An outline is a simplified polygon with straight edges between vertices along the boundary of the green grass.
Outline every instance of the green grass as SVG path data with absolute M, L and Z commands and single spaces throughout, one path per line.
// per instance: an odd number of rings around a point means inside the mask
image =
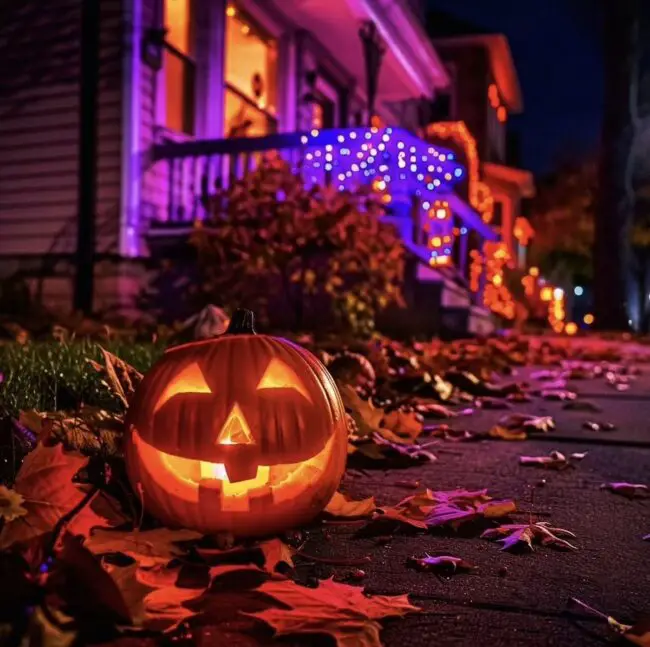
M 0 419 L 17 415 L 20 410 L 36 409 L 42 411 L 51 411 L 75 409 L 82 403 L 119 411 L 120 403 L 101 383 L 101 377 L 86 363 L 86 357 L 100 361 L 101 356 L 98 344 L 90 341 L 75 341 L 70 343 L 48 342 L 38 342 L 21 345 L 14 343 L 0 344 L 0 373 L 3 377 L 0 387 Z M 119 342 L 107 342 L 104 347 L 141 371 L 146 371 L 163 351 L 165 346 L 158 344 L 138 344 Z

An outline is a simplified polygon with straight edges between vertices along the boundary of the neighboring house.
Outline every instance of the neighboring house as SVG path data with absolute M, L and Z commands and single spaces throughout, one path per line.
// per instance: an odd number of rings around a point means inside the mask
M 526 270 L 527 247 L 535 233 L 525 217 L 528 199 L 534 195 L 535 189 L 532 173 L 518 167 L 512 134 L 507 131 L 509 115 L 522 113 L 523 103 L 515 66 L 506 37 L 500 34 L 483 33 L 473 25 L 440 12 L 429 12 L 428 17 L 428 30 L 438 53 L 445 63 L 451 80 L 448 90 L 438 95 L 434 108 L 434 122 L 427 130 L 430 140 L 447 144 L 453 142 L 465 151 L 469 182 L 468 201 L 498 233 L 509 255 L 508 266 Z M 483 249 L 483 264 L 490 260 Z M 482 277 L 483 282 L 490 281 L 492 277 Z M 487 250 L 497 250 L 497 246 L 491 245 Z M 504 279 L 500 274 L 497 283 Z
M 451 189 L 463 179 L 464 169 L 445 148 L 425 142 L 415 135 L 426 123 L 424 107 L 449 85 L 448 74 L 418 19 L 423 4 L 414 0 L 292 0 L 102 0 L 99 74 L 95 270 L 95 310 L 132 308 L 144 276 L 141 262 L 160 241 L 186 235 L 194 220 L 203 218 L 201 195 L 215 185 L 223 185 L 249 171 L 259 151 L 277 150 L 291 161 L 324 157 L 312 163 L 313 179 L 349 183 L 345 158 L 361 137 L 385 152 L 392 173 L 390 217 L 397 224 L 413 257 L 438 267 L 447 261 L 460 222 L 463 230 L 478 230 L 483 240 L 496 237 L 469 205 Z M 46 304 L 70 310 L 78 231 L 79 138 L 80 0 L 54 0 L 42 6 L 33 0 L 10 11 L 0 30 L 9 36 L 0 42 L 30 54 L 20 68 L 0 72 L 0 275 L 25 277 Z M 371 54 L 383 53 L 374 102 L 373 128 L 367 128 L 368 82 L 360 26 L 370 38 L 364 44 Z M 380 185 L 391 178 L 376 159 L 360 179 Z M 439 251 L 431 252 L 426 214 L 433 219 Z M 438 197 L 448 211 L 449 220 L 437 222 Z M 403 171 L 404 147 L 412 158 Z M 330 168 L 324 158 L 335 156 Z

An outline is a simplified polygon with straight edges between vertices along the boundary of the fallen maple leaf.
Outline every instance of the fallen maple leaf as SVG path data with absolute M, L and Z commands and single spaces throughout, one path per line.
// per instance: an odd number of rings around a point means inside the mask
M 278 565 L 284 563 L 293 568 L 293 557 L 295 550 L 291 547 L 280 540 L 275 538 L 264 542 L 260 543 L 259 548 L 263 554 L 264 558 L 264 569 L 271 573 L 276 571 Z
M 575 606 L 603 620 L 607 623 L 608 627 L 631 643 L 640 647 L 650 647 L 650 618 L 646 618 L 632 625 L 621 623 L 613 617 L 601 612 L 593 607 L 578 599 L 573 597 L 569 599 L 569 606 Z
M 526 431 L 509 429 L 500 425 L 496 425 L 489 430 L 488 435 L 491 438 L 509 441 L 521 441 L 527 439 Z
M 47 615 L 38 605 L 30 615 L 27 627 L 21 644 L 26 645 L 37 645 L 40 647 L 73 647 L 73 645 L 78 644 L 78 639 L 77 632 L 73 630 L 67 630 L 63 627 L 72 619 L 56 609 L 48 609 Z M 52 623 L 50 619 L 56 620 L 60 627 Z
M 566 456 L 557 450 L 553 450 L 548 456 L 520 456 L 519 461 L 520 464 L 526 466 L 537 466 L 552 469 L 561 470 L 569 467 L 570 463 Z
M 197 599 L 204 593 L 205 589 L 182 588 L 174 586 L 155 589 L 147 594 L 143 601 L 145 623 L 147 630 L 170 631 L 189 617 L 196 615 L 196 611 L 191 610 L 182 605 L 188 601 Z
M 619 494 L 628 498 L 643 497 L 649 495 L 649 487 L 644 484 L 636 484 L 624 482 L 609 482 L 601 485 L 601 489 L 606 489 L 614 493 Z
M 583 459 L 587 456 L 587 452 L 581 453 L 573 453 L 568 457 L 556 450 L 552 450 L 548 456 L 520 456 L 519 461 L 521 465 L 528 466 L 537 466 L 551 469 L 562 470 L 573 466 L 570 460 L 578 461 Z
M 43 440 L 47 439 L 48 443 L 61 442 L 66 450 L 79 452 L 85 455 L 122 456 L 122 442 L 124 434 L 124 424 L 123 415 L 95 407 L 83 406 L 75 415 L 69 415 L 63 412 L 45 413 L 32 410 L 20 412 L 19 423 L 38 437 Z
M 6 522 L 10 522 L 18 518 L 27 514 L 27 510 L 22 505 L 24 502 L 24 497 L 17 492 L 0 484 L 0 519 L 4 519 Z
M 114 394 L 121 400 L 124 406 L 128 407 L 130 397 L 134 394 L 135 388 L 143 378 L 142 374 L 123 360 L 101 347 L 100 348 L 103 359 L 103 365 L 98 363 L 91 359 L 87 359 L 87 362 L 99 373 L 104 376 L 104 383 L 109 389 Z
M 483 532 L 481 537 L 487 539 L 496 539 L 503 544 L 502 550 L 511 550 L 516 548 L 525 547 L 534 550 L 533 543 L 537 542 L 543 545 L 551 545 L 560 549 L 577 550 L 577 548 L 561 537 L 576 537 L 568 530 L 553 527 L 547 522 L 537 522 L 528 524 L 506 524 Z
M 200 539 L 202 535 L 194 531 L 181 529 L 175 530 L 163 528 L 144 531 L 135 530 L 127 531 L 120 531 L 100 529 L 95 530 L 85 542 L 86 548 L 96 555 L 101 555 L 113 553 L 122 553 L 136 560 L 141 567 L 149 567 L 159 564 L 166 564 L 176 557 L 186 553 L 177 544 L 181 542 L 191 541 Z
M 381 647 L 379 620 L 388 617 L 398 617 L 421 610 L 409 603 L 407 595 L 395 596 L 366 596 L 362 589 L 329 579 L 321 582 L 317 588 L 303 587 L 290 580 L 265 582 L 256 590 L 267 595 L 290 608 L 282 609 L 270 608 L 250 615 L 263 621 L 272 627 L 278 636 L 297 634 L 325 634 L 331 637 L 338 647 Z
M 135 626 L 142 626 L 146 618 L 144 597 L 156 589 L 141 581 L 138 577 L 139 565 L 135 563 L 128 566 L 122 567 L 106 564 L 103 567 L 115 583 L 129 612 L 131 624 Z
M 566 390 L 554 389 L 549 389 L 541 391 L 540 395 L 543 399 L 557 401 L 572 401 L 577 399 L 577 393 L 570 391 Z
M 448 525 L 455 529 L 463 523 L 476 519 L 499 518 L 505 517 L 517 510 L 515 503 L 510 500 L 492 500 L 485 489 L 476 491 L 461 490 L 437 491 L 427 489 L 401 500 L 395 507 L 383 507 L 374 515 L 372 520 L 364 529 L 364 534 L 387 529 L 387 522 L 391 520 L 397 528 L 400 524 L 420 529 L 428 529 Z
M 523 422 L 522 428 L 527 431 L 540 431 L 546 433 L 555 429 L 555 422 L 551 416 L 542 416 L 536 417 L 534 416 Z
M 0 534 L 0 550 L 18 542 L 23 542 L 52 530 L 63 516 L 78 506 L 87 494 L 71 480 L 79 470 L 87 465 L 88 459 L 78 454 L 65 452 L 59 444 L 49 447 L 39 443 L 34 450 L 27 455 L 20 468 L 13 489 L 24 498 L 23 506 L 27 511 L 26 515 L 19 516 L 6 523 Z M 95 513 L 90 505 L 86 505 L 73 518 L 66 529 L 72 534 L 79 534 L 87 537 L 93 527 L 109 525 L 107 520 Z
M 471 571 L 477 567 L 462 559 L 457 557 L 444 555 L 438 556 L 433 556 L 426 554 L 424 558 L 409 557 L 407 561 L 407 565 L 421 571 L 448 572 L 455 573 L 459 571 Z
M 382 426 L 388 429 L 402 438 L 403 441 L 414 442 L 417 437 L 423 432 L 423 423 L 420 414 L 414 411 L 408 412 L 398 409 L 390 412 L 383 418 Z
M 325 508 L 325 512 L 336 517 L 362 517 L 370 515 L 376 508 L 374 497 L 356 501 L 347 498 L 339 492 L 335 492 L 332 498 Z
M 378 431 L 384 417 L 384 413 L 383 409 L 377 409 L 370 400 L 363 400 L 352 386 L 344 384 L 340 391 L 345 407 L 349 412 L 357 426 L 357 433 L 359 437 L 369 436 Z

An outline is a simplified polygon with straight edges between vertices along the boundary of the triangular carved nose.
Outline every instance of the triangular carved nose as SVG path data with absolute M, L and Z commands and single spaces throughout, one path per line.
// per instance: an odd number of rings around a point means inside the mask
M 228 445 L 237 444 L 254 444 L 254 440 L 251 431 L 245 418 L 238 404 L 235 403 L 230 413 L 217 438 L 216 443 Z

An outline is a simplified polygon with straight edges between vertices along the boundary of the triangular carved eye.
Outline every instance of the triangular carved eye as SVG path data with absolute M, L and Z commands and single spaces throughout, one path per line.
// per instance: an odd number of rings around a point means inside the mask
M 158 411 L 168 400 L 177 395 L 184 393 L 210 393 L 212 392 L 205 379 L 199 365 L 195 362 L 185 368 L 171 380 L 163 392 L 155 406 L 154 413 Z
M 257 387 L 258 390 L 267 389 L 292 389 L 298 392 L 310 402 L 312 402 L 312 398 L 302 382 L 294 371 L 288 366 L 277 358 L 273 358 L 270 362 L 266 370 Z

